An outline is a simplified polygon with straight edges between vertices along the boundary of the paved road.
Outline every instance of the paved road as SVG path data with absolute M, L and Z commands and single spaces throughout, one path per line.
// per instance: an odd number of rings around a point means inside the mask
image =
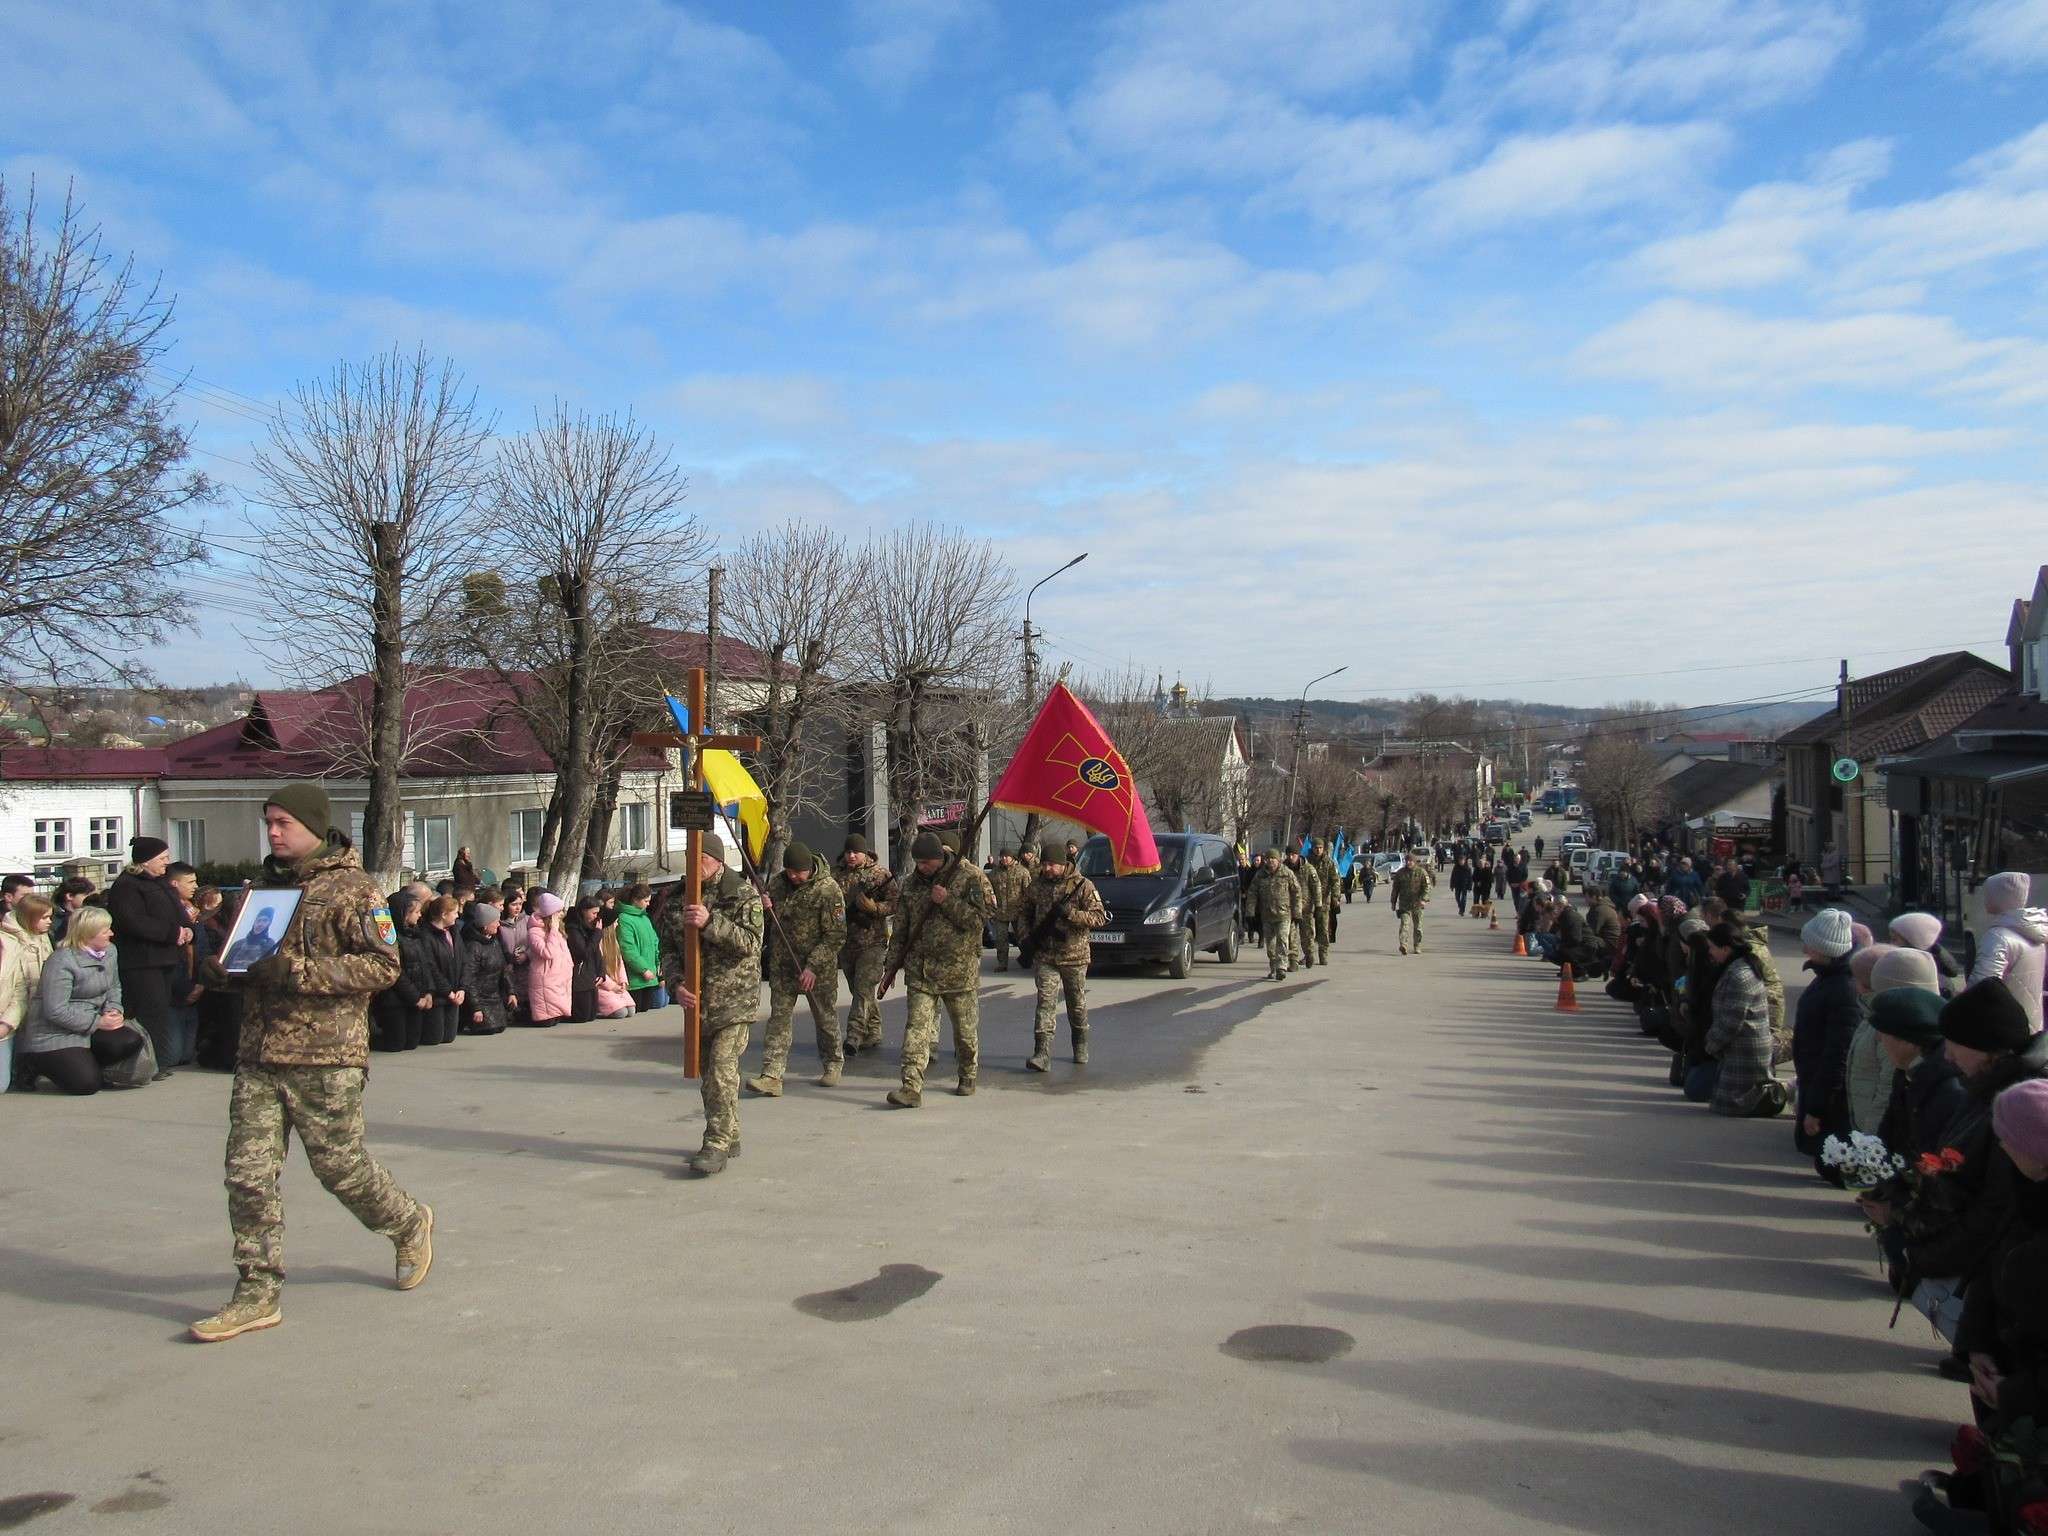
M 436 1270 L 418 1293 L 390 1291 L 390 1254 L 292 1166 L 286 1326 L 219 1347 L 181 1343 L 183 1324 L 221 1300 L 229 1281 L 219 1166 L 227 1080 L 190 1071 L 143 1094 L 0 1099 L 0 1310 L 11 1352 L 0 1429 L 0 1499 L 69 1495 L 26 1529 L 176 1532 L 772 1531 L 1077 1532 L 1906 1532 L 1897 1480 L 1939 1460 L 1962 1390 L 1937 1381 L 1925 1326 L 1889 1315 L 1858 1223 L 1791 1158 L 1786 1123 L 1724 1123 L 1662 1087 L 1663 1053 L 1595 994 L 1578 1017 L 1551 1012 L 1551 970 L 1435 905 L 1426 956 L 1398 959 L 1386 906 L 1348 908 L 1335 968 L 1270 985 L 1252 956 L 1189 980 L 1099 979 L 1094 1066 L 1030 1077 L 1025 979 L 986 976 L 984 1092 L 898 1113 L 880 1107 L 890 1069 L 861 1062 L 843 1086 L 745 1106 L 743 1159 L 712 1182 L 681 1175 L 699 1132 L 695 1090 L 677 1075 L 673 1014 L 475 1041 L 374 1066 L 371 1140 L 400 1178 L 441 1213 Z

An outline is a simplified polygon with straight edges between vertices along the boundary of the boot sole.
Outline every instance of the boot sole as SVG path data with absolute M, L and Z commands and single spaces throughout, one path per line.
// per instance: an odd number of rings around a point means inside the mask
M 281 1311 L 240 1325 L 230 1329 L 203 1333 L 195 1323 L 188 1331 L 193 1339 L 203 1343 L 224 1342 L 251 1332 L 265 1330 L 279 1325 L 283 1321 Z
M 431 1206 L 422 1203 L 422 1210 L 425 1214 L 426 1228 L 424 1235 L 422 1260 L 409 1279 L 397 1282 L 397 1290 L 408 1291 L 417 1288 L 425 1279 L 431 1267 L 433 1255 L 432 1239 L 434 1219 Z

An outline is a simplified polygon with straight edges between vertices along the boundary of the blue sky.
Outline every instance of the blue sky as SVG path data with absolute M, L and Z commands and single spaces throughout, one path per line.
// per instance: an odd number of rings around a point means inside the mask
M 457 359 L 512 428 L 557 394 L 599 410 L 631 406 L 673 440 L 705 523 L 727 537 L 795 515 L 861 530 L 931 516 L 997 537 L 1026 582 L 1085 548 L 1092 558 L 1038 596 L 1052 656 L 1086 669 L 1128 662 L 1222 692 L 1294 693 L 1315 672 L 1350 665 L 1323 694 L 1466 690 L 1587 703 L 1639 695 L 1707 703 L 1827 684 L 1839 653 L 1864 672 L 1965 643 L 1996 651 L 2007 607 L 2040 565 L 2048 347 L 2048 0 L 1498 0 L 1489 4 L 1162 0 L 1119 6 L 904 0 L 752 7 L 609 0 L 573 5 L 9 3 L 0 68 L 0 175 L 75 185 L 91 216 L 179 296 L 176 357 L 207 468 L 241 490 L 260 407 L 341 359 L 420 341 Z M 188 643 L 164 660 L 185 681 L 234 670 L 233 647 Z M 231 568 L 204 589 L 219 638 L 247 596 Z M 247 532 L 236 497 L 211 520 Z

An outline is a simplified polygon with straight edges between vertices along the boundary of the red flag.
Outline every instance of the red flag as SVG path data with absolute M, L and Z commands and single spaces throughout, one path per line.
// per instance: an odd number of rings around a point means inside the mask
M 1081 700 L 1062 684 L 1055 685 L 990 798 L 995 805 L 1074 821 L 1108 838 L 1117 875 L 1151 873 L 1160 870 L 1159 854 L 1129 765 Z

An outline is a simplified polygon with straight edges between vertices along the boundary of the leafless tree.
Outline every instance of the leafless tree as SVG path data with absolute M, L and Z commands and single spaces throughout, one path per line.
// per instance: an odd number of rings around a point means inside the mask
M 1649 731 L 1642 721 L 1645 713 L 1630 707 L 1610 711 L 1592 724 L 1583 744 L 1583 764 L 1578 776 L 1581 799 L 1588 802 L 1610 847 L 1632 848 L 1639 834 L 1653 825 L 1666 800 L 1661 765 L 1649 742 Z
M 752 536 L 725 557 L 724 620 L 728 634 L 767 656 L 767 674 L 756 698 L 738 711 L 742 728 L 760 736 L 762 744 L 757 759 L 770 812 L 766 867 L 774 868 L 797 815 L 822 808 L 836 759 L 830 737 L 817 728 L 835 719 L 858 727 L 847 715 L 843 672 L 860 647 L 847 617 L 867 579 L 864 553 L 829 528 L 793 522 Z M 728 700 L 740 694 L 729 682 Z
M 32 705 L 56 691 L 96 679 L 134 684 L 147 679 L 140 658 L 191 618 L 178 578 L 209 558 L 199 535 L 170 522 L 176 512 L 214 499 L 208 477 L 182 467 L 190 454 L 189 433 L 170 419 L 176 388 L 155 388 L 150 375 L 167 346 L 173 303 L 135 278 L 132 260 L 115 261 L 68 197 L 53 225 L 42 224 L 34 184 L 17 209 L 0 180 L 0 619 L 9 639 L 0 653 L 0 687 Z
M 596 814 L 602 790 L 630 749 L 629 733 L 653 703 L 643 681 L 655 664 L 650 630 L 686 622 L 709 539 L 685 506 L 687 481 L 664 446 L 629 414 L 592 417 L 558 402 L 528 433 L 503 445 L 495 483 L 495 514 L 488 547 L 509 610 L 530 602 L 531 622 L 502 624 L 497 664 L 510 679 L 509 658 L 527 661 L 517 679 L 526 718 L 554 728 L 541 739 L 557 770 L 556 834 L 546 851 L 546 884 L 566 894 L 604 834 Z
M 852 672 L 875 690 L 887 724 L 892 803 L 898 813 L 898 860 L 935 783 L 970 793 L 980 752 L 1005 740 L 1017 723 L 1009 688 L 1011 623 L 1016 591 L 1014 576 L 991 542 L 957 530 L 920 522 L 873 537 L 862 552 L 863 579 L 847 612 L 853 638 Z
M 280 673 L 307 688 L 334 688 L 337 707 L 323 715 L 321 753 L 368 782 L 361 854 L 366 868 L 394 877 L 403 855 L 402 776 L 410 760 L 442 742 L 451 729 L 442 713 L 408 708 L 408 695 L 432 675 L 460 601 L 464 549 L 472 543 L 489 482 L 487 451 L 494 427 L 452 363 L 395 348 L 365 363 L 338 363 L 326 377 L 296 387 L 290 406 L 279 407 L 254 463 L 265 489 L 268 524 L 261 578 L 278 610 L 293 615 L 283 640 L 261 644 Z

